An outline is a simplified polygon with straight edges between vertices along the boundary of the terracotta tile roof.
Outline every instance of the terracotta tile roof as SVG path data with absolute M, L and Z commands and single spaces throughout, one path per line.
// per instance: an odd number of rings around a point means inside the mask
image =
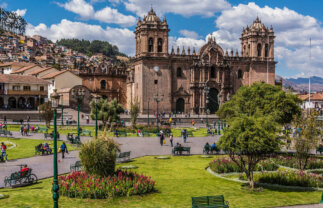
M 63 71 L 59 71 L 47 74 L 44 76 L 40 78 L 44 79 L 50 79 L 55 77 L 63 73 L 67 72 L 67 70 L 61 70 Z
M 53 67 L 47 67 L 45 68 L 41 68 L 32 72 L 28 73 L 28 75 L 33 75 L 38 74 L 52 68 Z
M 314 93 L 316 94 L 311 94 L 310 99 L 314 101 L 323 101 L 323 93 Z M 299 95 L 299 98 L 304 101 L 309 99 L 309 94 L 304 94 L 306 95 Z
M 11 66 L 9 65 L 15 66 L 19 66 L 23 67 L 31 65 L 33 65 L 33 63 L 19 62 L 6 62 L 8 63 L 4 63 L 0 64 L 0 67 L 5 66 Z
M 10 73 L 13 74 L 20 73 L 32 68 L 36 67 L 36 65 L 32 65 L 30 66 L 26 66 L 17 70 L 16 70 L 13 72 Z
M 26 75 L 22 75 L 4 74 L 0 74 L 0 83 L 15 83 L 38 84 L 48 84 L 50 83 L 46 81 L 35 77 L 34 76 Z

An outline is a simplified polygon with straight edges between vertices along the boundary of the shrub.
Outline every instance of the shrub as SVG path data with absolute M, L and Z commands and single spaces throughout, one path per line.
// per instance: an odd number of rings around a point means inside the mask
M 278 171 L 276 172 L 265 172 L 261 174 L 255 176 L 256 181 L 263 183 L 277 184 L 282 185 L 291 186 L 312 187 L 323 187 L 322 181 L 323 177 L 317 174 L 311 173 L 307 173 L 303 171 Z
M 211 169 L 215 172 L 220 173 L 242 172 L 243 172 L 238 166 L 235 162 L 234 162 L 228 157 L 221 157 L 223 158 L 218 158 L 214 160 L 209 164 Z M 273 160 L 269 159 L 268 159 L 258 163 L 255 170 L 258 171 L 273 171 L 278 169 L 278 165 L 275 164 Z
M 96 175 L 89 175 L 84 172 L 73 172 L 67 175 L 59 176 L 58 180 L 60 189 L 59 190 L 60 194 L 66 196 L 73 198 L 81 198 L 102 199 L 112 197 L 123 196 L 138 195 L 148 193 L 154 191 L 155 182 L 148 177 L 143 175 L 139 175 L 135 173 L 131 172 L 125 172 L 118 169 L 113 175 L 106 177 L 102 178 Z
M 114 173 L 115 169 L 117 154 L 120 150 L 119 144 L 112 139 L 108 138 L 104 136 L 100 136 L 99 138 L 90 141 L 83 144 L 79 153 L 80 158 L 85 171 L 89 174 L 94 174 L 99 176 L 104 177 L 108 176 Z
M 279 156 L 274 159 L 276 164 L 278 164 L 284 166 L 293 168 L 297 168 L 299 167 L 298 162 L 299 161 L 295 158 L 297 157 L 287 156 Z M 323 162 L 321 158 L 311 157 L 310 157 L 307 164 L 306 169 L 316 169 L 323 168 Z

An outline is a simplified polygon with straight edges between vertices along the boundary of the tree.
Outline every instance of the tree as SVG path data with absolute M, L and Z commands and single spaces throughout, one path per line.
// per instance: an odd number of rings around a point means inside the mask
M 298 162 L 298 165 L 297 163 L 299 169 L 304 170 L 308 164 L 308 161 L 310 157 L 310 151 L 311 149 L 315 149 L 321 132 L 320 131 L 320 126 L 317 121 L 317 119 L 318 113 L 317 113 L 313 110 L 309 112 L 305 112 L 300 116 L 298 116 L 295 120 L 295 127 L 300 130 L 299 131 L 294 139 L 296 152 L 296 158 Z
M 45 120 L 46 124 L 47 127 L 50 128 L 50 123 L 53 118 L 54 113 L 53 112 L 52 107 L 50 102 L 46 102 L 46 103 L 40 105 L 39 107 L 39 111 L 41 115 L 41 117 Z
M 225 119 L 229 127 L 224 131 L 224 135 L 220 139 L 219 146 L 227 152 L 232 160 L 237 164 L 246 175 L 248 179 L 250 187 L 254 188 L 253 176 L 253 172 L 258 162 L 273 153 L 279 150 L 281 145 L 280 139 L 278 135 L 281 125 L 292 122 L 293 116 L 301 114 L 301 109 L 299 105 L 302 101 L 295 95 L 283 91 L 278 87 L 263 83 L 255 83 L 250 86 L 242 86 L 232 98 L 232 99 L 221 106 L 217 113 L 221 119 Z
M 253 116 L 262 116 L 270 115 L 275 121 L 282 125 L 292 122 L 294 115 L 301 115 L 301 110 L 300 105 L 302 102 L 297 96 L 289 92 L 283 92 L 279 86 L 275 86 L 263 83 L 254 83 L 250 86 L 244 86 L 240 88 L 230 101 L 228 101 L 221 106 L 217 113 L 222 119 L 228 120 L 233 119 L 242 115 Z
M 116 99 L 115 99 L 110 102 L 107 101 L 107 99 L 102 99 L 101 97 L 98 101 L 97 105 L 98 111 L 98 120 L 101 120 L 104 126 L 104 132 L 106 129 L 107 125 L 111 126 L 111 123 L 114 122 L 119 122 L 120 120 L 120 114 L 124 112 L 124 109 L 122 105 L 118 103 Z M 93 120 L 94 120 L 96 115 L 95 112 L 96 109 L 95 106 L 96 105 L 94 100 L 93 99 L 90 103 L 91 112 L 90 115 Z
M 120 152 L 120 148 L 119 144 L 114 141 L 113 139 L 105 137 L 106 136 L 102 135 L 97 139 L 89 141 L 82 145 L 79 155 L 83 166 L 85 170 L 88 174 L 94 174 L 102 177 L 106 177 L 113 174 L 115 170 L 116 163 L 117 153 Z
M 131 102 L 130 107 L 130 113 L 132 126 L 135 127 L 137 118 L 139 114 L 140 108 L 140 104 L 138 100 L 138 98 L 136 98 L 134 102 Z
M 253 173 L 256 167 L 257 163 L 273 153 L 280 149 L 280 140 L 276 133 L 279 131 L 277 124 L 270 116 L 255 118 L 257 117 L 251 116 L 241 115 L 241 117 L 237 117 L 234 121 L 230 123 L 230 127 L 225 130 L 224 134 L 219 141 L 219 145 L 225 152 L 229 154 L 230 158 L 238 165 L 241 170 L 245 173 L 251 188 L 254 188 Z

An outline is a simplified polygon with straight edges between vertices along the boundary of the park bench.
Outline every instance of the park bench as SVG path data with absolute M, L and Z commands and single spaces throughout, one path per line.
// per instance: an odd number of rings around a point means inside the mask
M 89 130 L 82 130 L 81 133 L 81 135 L 87 136 L 91 136 L 91 131 Z
M 11 172 L 10 176 L 5 177 L 4 182 L 6 187 L 7 186 L 12 186 L 10 187 L 17 186 L 28 185 L 30 184 L 37 183 L 38 180 L 36 175 L 34 174 L 32 174 L 32 169 L 27 170 L 29 171 L 19 172 L 21 171 L 12 173 Z
M 76 161 L 75 163 L 70 165 L 70 171 L 80 171 L 82 169 L 82 165 L 81 161 Z
M 76 136 L 73 138 L 69 137 L 69 135 L 66 135 L 67 140 L 73 144 L 81 144 L 80 137 Z
M 48 132 L 48 128 L 46 127 L 39 127 L 38 132 L 39 133 L 47 133 Z
M 54 133 L 53 132 L 51 133 L 44 133 L 44 138 L 47 139 L 47 138 L 54 139 Z M 56 138 L 59 139 L 60 139 L 60 134 L 57 132 Z
M 66 122 L 67 126 L 69 124 L 77 124 L 77 121 L 74 120 L 70 120 Z
M 118 159 L 121 159 L 122 161 L 126 161 L 130 160 L 130 156 L 131 152 L 130 151 L 128 152 L 122 152 L 118 155 Z
M 36 147 L 35 145 L 35 155 L 42 154 L 42 152 L 41 148 L 37 145 Z
M 11 121 L 18 123 L 18 124 L 22 124 L 23 123 L 23 119 L 14 119 Z
M 125 136 L 126 137 L 127 136 L 127 132 L 124 130 L 115 130 L 117 131 L 113 134 L 117 137 L 121 136 Z
M 224 196 L 223 195 L 219 195 L 217 196 L 208 196 L 196 197 L 192 197 L 192 208 L 198 208 L 202 207 L 215 208 L 221 207 L 225 208 L 229 208 L 228 202 L 224 200 Z
M 166 131 L 166 136 L 169 137 L 172 133 L 172 131 L 168 129 Z
M 182 155 L 182 152 L 187 152 L 187 154 L 190 154 L 190 147 L 175 147 L 172 149 L 172 153 L 173 155 L 177 154 L 178 156 L 178 154 Z
M 318 151 L 321 155 L 323 151 L 323 146 L 320 145 L 316 150 L 316 154 Z
M 203 149 L 203 154 L 207 154 L 208 152 L 212 154 L 213 154 L 213 152 L 219 153 L 220 151 L 220 150 L 217 146 L 214 148 L 210 146 L 208 149 L 205 145 Z
M 142 131 L 142 135 L 143 137 L 148 136 L 149 138 L 150 134 L 150 133 L 146 131 Z
M 12 136 L 12 132 L 11 132 L 7 130 L 0 130 L 0 135 L 3 134 L 5 136 Z
M 193 132 L 191 131 L 187 131 L 186 134 L 187 132 L 187 136 L 191 136 L 192 137 L 193 136 Z

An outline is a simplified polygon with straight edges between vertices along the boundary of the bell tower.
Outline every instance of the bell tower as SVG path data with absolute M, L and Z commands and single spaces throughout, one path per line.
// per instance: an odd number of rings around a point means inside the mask
M 242 56 L 245 57 L 250 57 L 255 58 L 258 60 L 265 60 L 274 61 L 274 37 L 275 39 L 274 32 L 272 27 L 272 25 L 270 29 L 266 28 L 264 24 L 262 23 L 258 17 L 257 18 L 250 27 L 248 26 L 244 29 L 243 29 L 240 40 L 241 40 L 241 48 Z
M 136 50 L 136 57 L 149 56 L 168 56 L 168 34 L 170 30 L 165 17 L 162 22 L 156 14 L 152 7 L 147 16 L 144 16 L 143 20 L 140 19 L 138 20 L 135 32 Z

